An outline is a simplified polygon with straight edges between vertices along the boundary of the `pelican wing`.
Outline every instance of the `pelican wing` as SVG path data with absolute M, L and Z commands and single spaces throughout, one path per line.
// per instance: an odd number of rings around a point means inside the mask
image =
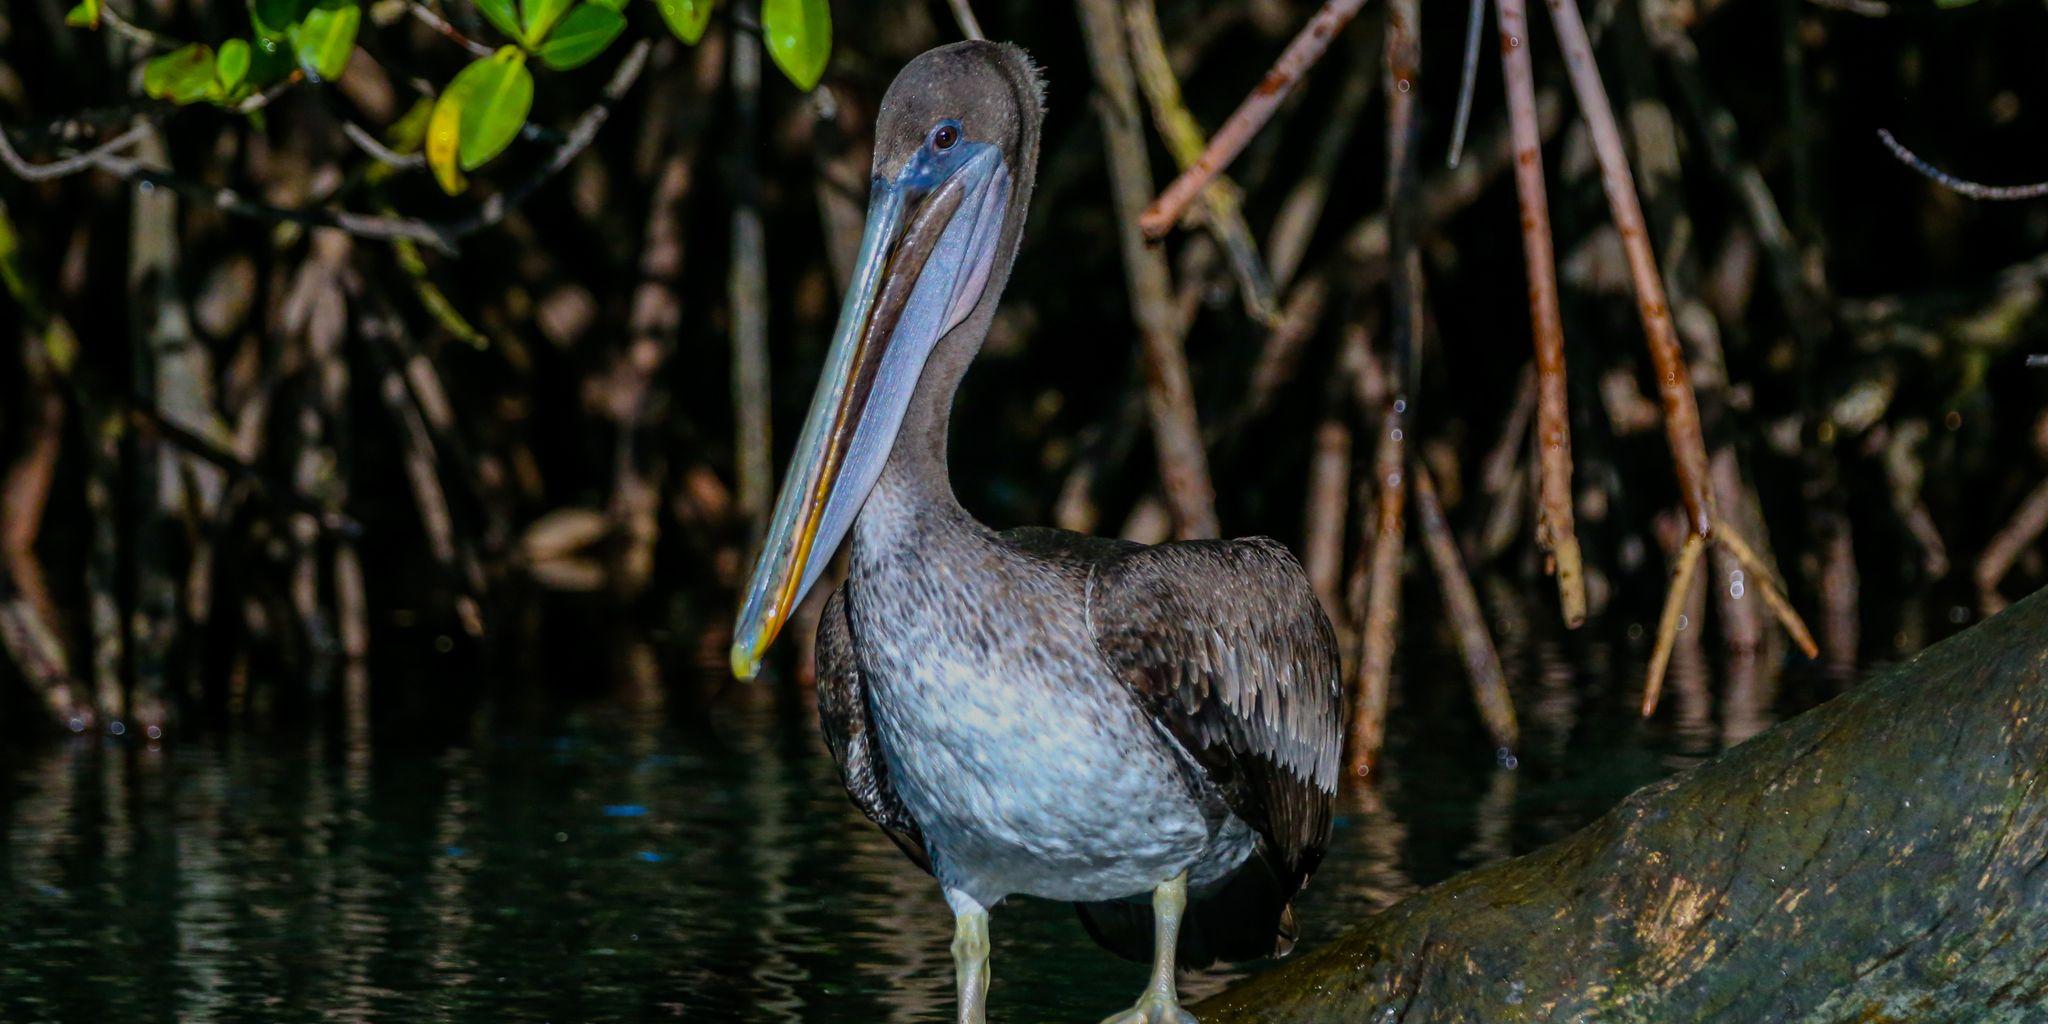
M 1279 867 L 1299 884 L 1314 868 L 1328 839 L 1341 750 L 1341 695 L 1338 649 L 1333 631 L 1293 554 L 1270 538 L 1191 542 L 1130 549 L 1096 563 L 1088 579 L 1087 614 L 1100 654 L 1216 786 L 1230 810 L 1262 834 Z
M 891 785 L 887 765 L 872 724 L 866 689 L 859 671 L 846 604 L 845 587 L 833 592 L 823 610 L 816 643 L 816 690 L 822 733 L 853 803 L 920 867 L 931 870 L 920 828 Z

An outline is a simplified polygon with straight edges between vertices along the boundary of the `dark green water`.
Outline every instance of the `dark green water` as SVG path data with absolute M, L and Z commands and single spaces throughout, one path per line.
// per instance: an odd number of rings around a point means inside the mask
M 252 738 L 152 747 L 85 738 L 10 756 L 0 788 L 0 1020 L 11 1022 L 555 1021 L 938 1021 L 950 1019 L 950 918 L 932 881 L 909 865 L 846 801 L 797 688 L 676 683 L 649 667 L 640 678 L 506 725 L 488 709 L 476 712 L 461 743 L 424 745 L 384 737 L 358 712 L 329 729 L 283 741 Z M 1421 884 L 1555 839 L 1591 819 L 1632 788 L 1699 759 L 1757 713 L 1692 702 L 1693 727 L 1639 726 L 1627 710 L 1635 671 L 1574 669 L 1554 655 L 1518 657 L 1525 740 L 1516 768 L 1501 768 L 1477 731 L 1461 675 L 1445 660 L 1403 688 L 1389 766 L 1374 795 L 1349 797 L 1325 866 L 1298 907 L 1309 946 Z M 992 1017 L 1000 1021 L 1092 1021 L 1131 1002 L 1146 971 L 1096 950 L 1066 907 L 1019 899 L 995 912 Z M 1183 981 L 1191 996 L 1214 990 L 1237 974 L 1216 970 Z

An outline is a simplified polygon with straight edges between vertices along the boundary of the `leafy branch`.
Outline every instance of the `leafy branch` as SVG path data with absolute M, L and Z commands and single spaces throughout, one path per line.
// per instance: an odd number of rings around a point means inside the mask
M 350 141 L 383 163 L 402 167 L 424 162 L 444 191 L 453 196 L 467 188 L 467 175 L 495 158 L 526 130 L 535 90 L 530 59 L 553 71 L 575 70 L 603 54 L 625 31 L 627 0 L 472 0 L 475 10 L 507 43 L 494 47 L 465 33 L 426 0 L 404 0 L 411 16 L 475 57 L 435 97 L 426 121 L 422 156 L 387 148 L 357 126 L 343 129 Z M 281 90 L 301 81 L 326 82 L 343 75 L 354 53 L 363 18 L 361 0 L 248 0 L 251 34 L 218 43 L 181 42 L 128 21 L 102 0 L 81 0 L 67 15 L 67 24 L 89 30 L 106 27 L 150 50 L 167 50 L 144 63 L 142 86 L 147 97 L 179 105 L 208 104 L 248 115 L 262 108 Z M 794 85 L 809 91 L 820 81 L 831 51 L 831 22 L 826 0 L 765 0 L 758 28 L 769 55 Z M 213 197 L 224 210 L 295 220 L 318 219 L 368 237 L 404 237 L 446 248 L 452 239 L 428 237 L 418 222 L 384 223 L 385 219 L 279 211 L 221 193 Z M 690 46 L 700 41 L 714 12 L 715 0 L 653 0 L 669 31 Z M 119 145 L 43 166 L 10 159 L 18 174 L 27 167 L 43 178 L 95 166 L 136 178 L 139 170 L 113 154 Z
M 463 237 L 496 224 L 589 145 L 611 109 L 643 71 L 652 43 L 640 39 L 616 69 L 599 99 L 563 133 L 528 124 L 536 87 L 531 61 L 555 72 L 577 69 L 601 55 L 625 32 L 627 0 L 472 0 L 476 13 L 506 41 L 495 47 L 460 30 L 429 0 L 403 0 L 411 16 L 475 58 L 382 138 L 344 118 L 344 138 L 386 169 L 428 168 L 442 189 L 452 196 L 467 189 L 467 175 L 493 160 L 522 135 L 555 147 L 529 176 L 499 191 L 462 219 L 439 221 L 389 214 L 363 214 L 329 207 L 285 208 L 144 164 L 125 154 L 150 128 L 137 124 L 106 142 L 43 164 L 27 161 L 0 130 L 0 162 L 23 179 L 39 181 L 94 170 L 173 191 L 234 215 L 334 229 L 368 239 L 419 244 L 450 253 Z M 204 104 L 252 117 L 294 84 L 331 82 L 347 71 L 363 22 L 362 0 L 248 0 L 250 35 L 218 42 L 185 42 L 136 25 L 101 0 L 80 0 L 67 15 L 67 25 L 87 30 L 106 28 L 157 54 L 143 63 L 142 92 L 150 99 L 178 106 Z M 826 0 L 765 0 L 757 29 L 769 56 L 792 82 L 807 91 L 820 81 L 831 51 L 831 22 Z M 688 45 L 700 42 L 714 13 L 715 0 L 652 0 L 668 31 Z
M 230 214 L 340 230 L 358 237 L 384 241 L 411 241 L 452 253 L 461 239 L 498 223 L 591 144 L 618 99 L 630 90 L 644 69 L 652 44 L 644 39 L 633 46 L 611 77 L 598 101 L 576 119 L 549 157 L 524 179 L 487 199 L 473 213 L 455 220 L 437 221 L 391 215 L 371 215 L 322 207 L 285 208 L 250 199 L 236 191 L 151 168 L 120 153 L 150 129 L 144 125 L 91 150 L 45 164 L 32 164 L 20 155 L 4 132 L 0 132 L 0 161 L 21 177 L 38 181 L 95 168 L 133 181 L 166 188 Z

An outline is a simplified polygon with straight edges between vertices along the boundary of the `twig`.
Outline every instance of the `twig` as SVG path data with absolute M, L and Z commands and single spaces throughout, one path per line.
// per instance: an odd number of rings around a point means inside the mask
M 1301 354 L 1321 322 L 1330 287 L 1325 275 L 1318 274 L 1304 280 L 1293 291 L 1286 306 L 1270 326 L 1265 341 L 1249 374 L 1245 392 L 1237 407 L 1221 418 L 1208 433 L 1212 443 L 1237 434 L 1244 426 L 1264 413 L 1282 388 L 1295 375 Z
M 1313 589 L 1330 617 L 1340 619 L 1338 587 L 1342 566 L 1352 446 L 1351 431 L 1342 418 L 1333 415 L 1322 422 L 1316 430 L 1305 504 L 1303 564 Z
M 1356 554 L 1344 576 L 1342 595 L 1343 616 L 1338 619 L 1342 641 L 1341 662 L 1355 674 L 1359 661 L 1369 602 L 1369 575 L 1373 538 L 1371 517 L 1376 493 L 1370 472 L 1357 475 L 1348 504 L 1356 508 L 1359 525 Z M 1385 398 L 1371 354 L 1372 333 L 1363 317 L 1356 317 L 1344 325 L 1338 351 L 1336 388 L 1350 395 L 1356 418 L 1368 419 L 1383 405 Z M 1355 702 L 1356 685 L 1348 684 Z M 1363 315 L 1372 316 L 1369 306 Z
M 1881 0 L 1807 0 L 1818 7 L 1845 12 L 1872 18 L 1887 17 L 1891 12 L 1889 6 Z
M 1511 132 L 1515 147 L 1515 179 L 1520 207 L 1538 385 L 1537 422 L 1538 487 L 1537 544 L 1553 557 L 1564 623 L 1574 629 L 1585 621 L 1586 603 L 1582 556 L 1575 529 L 1571 489 L 1572 465 L 1563 329 L 1541 151 L 1542 141 L 1535 96 L 1525 0 L 1497 0 L 1501 57 Z
M 1851 517 L 1836 507 L 1825 507 L 1813 516 L 1820 549 L 1820 571 L 1816 582 L 1819 597 L 1820 649 L 1825 652 L 1824 667 L 1829 675 L 1846 680 L 1853 674 L 1860 645 L 1860 609 L 1861 579 L 1855 558 L 1853 528 Z
M 1872 447 L 1880 456 L 1893 511 L 1921 549 L 1920 567 L 1929 579 L 1939 580 L 1949 572 L 1950 562 L 1946 544 L 1923 495 L 1926 471 L 1917 449 L 1927 441 L 1928 424 L 1915 418 L 1893 428 L 1883 424 L 1873 430 Z
M 1716 546 L 1710 554 L 1706 569 L 1723 644 L 1724 692 L 1730 705 L 1756 696 L 1759 653 L 1766 638 L 1760 602 L 1750 595 L 1749 573 L 1728 547 Z M 1764 536 L 1762 512 L 1752 490 L 1745 485 L 1734 446 L 1725 444 L 1718 447 L 1710 456 L 1710 472 L 1719 504 L 1739 532 L 1755 531 Z
M 1378 760 L 1383 740 L 1399 609 L 1401 565 L 1405 546 L 1404 510 L 1407 487 L 1402 468 L 1406 460 L 1401 414 L 1390 400 L 1381 419 L 1374 461 L 1374 514 L 1361 645 L 1347 745 L 1349 769 L 1358 776 L 1367 775 Z
M 361 525 L 348 514 L 307 496 L 288 483 L 273 478 L 228 450 L 169 419 L 156 409 L 130 403 L 123 410 L 133 425 L 155 432 L 184 452 L 225 472 L 230 478 L 248 484 L 261 494 L 293 512 L 307 516 L 324 530 L 342 537 L 355 537 L 361 534 Z
M 0 478 L 0 582 L 0 645 L 7 649 L 25 681 L 43 703 L 54 722 L 80 721 L 69 658 L 56 625 L 60 621 L 35 546 L 45 515 L 63 442 L 66 407 L 53 384 L 55 375 L 49 354 L 50 339 L 70 336 L 70 327 L 50 314 L 13 262 L 13 256 L 0 255 L 0 275 L 24 315 L 26 328 L 21 346 L 26 412 L 22 428 L 27 438 Z M 13 230 L 0 203 L 0 232 Z
M 30 602 L 17 595 L 0 596 L 0 642 L 51 720 L 82 732 L 92 713 L 80 703 L 72 691 L 77 681 L 71 672 L 63 645 L 44 619 L 39 616 Z
M 458 427 L 455 410 L 447 388 L 430 357 L 412 347 L 407 332 L 392 329 L 380 338 L 390 351 L 390 365 L 403 379 L 408 397 L 426 426 L 437 458 L 451 465 L 448 477 L 466 493 L 471 507 L 488 506 L 487 496 L 482 492 L 476 460 Z M 464 579 L 473 594 L 481 594 L 487 585 L 477 552 L 478 530 L 467 530 L 458 537 Z M 388 310 L 380 298 L 377 306 Z
M 117 33 L 149 49 L 168 50 L 176 47 L 176 42 L 150 30 L 141 27 L 128 20 L 110 5 L 102 3 L 100 7 L 100 16 L 102 23 Z
M 1712 535 L 1715 542 L 1730 551 L 1750 574 L 1765 602 L 1806 657 L 1812 658 L 1818 655 L 1818 647 L 1804 623 L 1785 597 L 1781 586 L 1775 579 L 1773 571 L 1727 523 L 1718 523 Z
M 0 565 L 37 617 L 45 623 L 56 621 L 56 608 L 49 594 L 34 547 L 44 519 L 62 445 L 65 405 L 50 384 L 43 341 L 35 338 L 22 346 L 31 387 L 26 399 L 31 409 L 24 424 L 25 442 L 20 453 L 10 461 L 0 482 Z
M 92 162 L 93 167 L 141 184 L 170 189 L 220 211 L 239 216 L 341 230 L 355 236 L 386 241 L 408 239 L 451 253 L 455 236 L 443 225 L 413 218 L 371 215 L 321 208 L 283 208 L 247 198 L 233 189 L 216 186 L 148 168 L 122 157 L 104 156 Z
M 305 72 L 295 67 L 287 76 L 263 90 L 236 103 L 232 109 L 238 114 L 248 114 L 266 107 L 290 89 L 304 81 Z
M 651 43 L 643 38 L 624 56 L 598 101 L 584 111 L 564 135 L 550 157 L 524 179 L 485 200 L 475 212 L 454 221 L 433 221 L 389 215 L 369 215 L 325 208 L 282 208 L 248 198 L 234 190 L 151 169 L 139 162 L 99 148 L 78 156 L 76 165 L 64 160 L 66 174 L 95 168 L 149 186 L 168 188 L 220 211 L 234 215 L 339 230 L 360 237 L 384 241 L 411 240 L 451 254 L 461 239 L 496 225 L 590 145 L 616 103 L 644 71 Z M 30 165 L 15 152 L 4 131 L 0 131 L 0 158 L 13 172 L 32 180 L 55 176 L 46 169 L 56 165 Z
M 609 117 L 613 107 L 632 87 L 645 69 L 652 44 L 649 39 L 640 39 L 628 52 L 607 82 L 598 101 L 584 111 L 570 127 L 548 159 L 524 179 L 507 189 L 488 198 L 477 211 L 439 229 L 453 241 L 496 225 L 587 148 Z
M 1946 544 L 1924 497 L 1915 495 L 1911 503 L 1899 511 L 1901 522 L 1922 550 L 1921 568 L 1929 580 L 1940 580 L 1948 574 L 1950 565 Z
M 1936 168 L 1900 143 L 1889 130 L 1880 128 L 1877 133 L 1880 139 L 1896 158 L 1923 176 L 1952 191 L 1973 199 L 1996 201 L 2022 200 L 2048 196 L 2048 181 L 2010 186 L 1995 186 L 1983 184 L 1958 177 Z
M 448 445 L 436 445 L 433 418 L 436 406 L 410 384 L 404 365 L 411 359 L 404 345 L 405 329 L 393 311 L 374 293 L 358 295 L 358 332 L 366 342 L 380 379 L 377 391 L 398 427 L 402 439 L 404 468 L 432 558 L 455 586 L 454 609 L 467 636 L 482 636 L 485 628 L 479 601 L 485 583 L 467 531 L 458 531 L 441 468 Z M 473 488 L 475 478 L 458 476 L 458 480 Z
M 1689 531 L 1681 547 L 1660 618 L 1651 660 L 1649 666 L 1641 712 L 1645 718 L 1653 714 L 1657 704 L 1684 608 L 1691 594 L 1693 581 L 1705 543 L 1703 534 Z
M 1974 577 L 1985 614 L 1993 614 L 2004 607 L 2005 601 L 1998 591 L 1998 586 L 2022 552 L 2048 529 L 2048 480 L 2044 480 L 2022 502 L 2015 514 L 1986 545 L 1975 566 Z
M 1486 0 L 1470 0 L 1460 85 L 1449 150 L 1446 165 L 1453 170 L 1459 165 L 1475 92 Z M 1503 48 L 1511 44 L 1504 24 L 1502 30 Z M 1520 47 L 1522 37 L 1514 37 L 1513 45 Z
M 480 351 L 490 348 L 494 341 L 468 320 L 435 281 L 417 243 L 401 239 L 393 243 L 395 262 L 410 281 L 410 286 L 422 309 L 451 336 Z M 523 348 L 514 336 L 501 333 L 495 342 L 509 365 L 523 373 L 527 362 Z
M 1354 16 L 1365 0 L 1328 0 L 1294 38 L 1256 89 L 1239 106 L 1214 135 L 1200 158 L 1179 176 L 1146 208 L 1138 223 L 1146 238 L 1157 240 L 1169 232 L 1201 190 L 1232 161 L 1272 115 L 1307 70 L 1319 59 L 1333 36 Z
M 1147 244 L 1139 228 L 1140 215 L 1152 187 L 1136 96 L 1137 88 L 1125 39 L 1112 0 L 1076 0 L 1098 90 L 1096 106 L 1108 154 L 1121 248 L 1142 347 L 1147 395 L 1163 489 L 1181 537 L 1214 537 L 1220 531 L 1214 508 L 1214 493 L 1193 401 L 1192 388 L 1165 255 Z
M 1511 547 L 1520 531 L 1523 512 L 1530 503 L 1528 494 L 1530 472 L 1528 464 L 1520 460 L 1509 462 L 1507 475 L 1500 484 L 1489 513 L 1481 525 L 1475 548 L 1478 559 L 1483 563 L 1499 557 Z
M 1591 136 L 1614 223 L 1623 243 L 1664 408 L 1667 435 L 1691 532 L 1706 536 L 1712 529 L 1715 513 L 1698 410 L 1684 356 L 1670 315 L 1668 302 L 1623 147 L 1622 139 L 1575 0 L 1547 0 L 1572 85 Z
M 1746 544 L 1722 521 L 1716 511 L 1699 411 L 1621 139 L 1576 0 L 1547 0 L 1569 75 L 1592 139 L 1611 213 L 1624 248 L 1662 400 L 1667 437 L 1691 536 L 1704 540 L 1713 535 L 1747 564 L 1755 563 L 1761 581 L 1770 578 Z M 1773 610 L 1809 658 L 1816 650 L 1803 623 L 1773 586 L 1759 584 Z M 1674 577 L 1665 605 L 1665 619 L 1674 625 L 1699 555 L 1690 539 L 1679 564 L 1687 578 Z M 1653 657 L 1650 682 L 1646 687 L 1644 714 L 1653 713 L 1669 652 L 1660 630 L 1660 657 Z
M 987 39 L 971 8 L 969 0 L 949 0 L 949 6 L 964 36 L 971 40 L 982 40 Z
M 1484 615 L 1428 471 L 1419 459 L 1410 459 L 1415 514 L 1424 548 L 1433 568 L 1483 722 L 1497 747 L 1511 751 L 1518 743 L 1518 728 L 1512 699 L 1508 691 L 1503 668 Z
M 343 134 L 347 139 L 374 159 L 389 166 L 407 169 L 425 167 L 425 157 L 419 153 L 400 153 L 387 147 L 370 132 L 351 121 L 343 120 L 341 124 Z
M 370 641 L 366 581 L 360 556 L 353 543 L 343 542 L 336 546 L 332 562 L 332 583 L 338 623 L 337 636 L 342 655 L 353 662 L 367 657 Z
M 1145 495 L 1134 504 L 1116 534 L 1123 539 L 1146 545 L 1156 545 L 1171 538 L 1173 530 L 1173 517 L 1156 491 Z
M 136 125 L 112 139 L 84 152 L 41 164 L 32 163 L 24 159 L 16 150 L 4 129 L 0 129 L 0 160 L 17 176 L 30 181 L 42 181 L 77 173 L 95 166 L 98 162 L 145 139 L 154 127 L 147 123 Z
M 1180 87 L 1165 50 L 1152 0 L 1124 0 L 1125 17 L 1137 80 L 1152 113 L 1154 123 L 1180 168 L 1187 169 L 1200 159 L 1207 143 L 1200 128 L 1182 100 Z M 1248 316 L 1270 327 L 1278 317 L 1273 286 L 1241 209 L 1241 195 L 1236 185 L 1220 175 L 1201 190 L 1206 225 L 1230 261 Z
M 477 56 L 488 57 L 494 53 L 493 48 L 470 38 L 442 16 L 420 0 L 409 0 L 407 6 L 414 17 L 451 41 Z
M 1538 402 L 1536 369 L 1533 363 L 1520 374 L 1514 402 L 1502 423 L 1501 435 L 1482 462 L 1479 477 L 1482 491 L 1489 495 L 1499 495 L 1506 489 L 1515 469 L 1520 463 L 1520 452 Z
M 1405 399 L 1418 378 L 1424 328 L 1422 268 L 1418 243 L 1420 212 L 1415 196 L 1419 128 L 1415 114 L 1418 105 L 1421 58 L 1419 0 L 1390 0 L 1385 20 L 1382 70 L 1387 108 L 1385 198 L 1388 220 L 1390 275 L 1389 385 L 1393 394 Z M 1395 401 L 1396 414 L 1406 414 L 1406 403 Z

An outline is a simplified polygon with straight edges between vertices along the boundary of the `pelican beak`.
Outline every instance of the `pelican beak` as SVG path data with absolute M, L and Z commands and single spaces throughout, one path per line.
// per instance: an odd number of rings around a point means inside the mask
M 893 178 L 876 177 L 858 257 L 827 356 L 826 365 L 785 477 L 735 627 L 731 658 L 734 675 L 744 681 L 756 677 L 766 650 L 817 579 L 849 529 L 882 471 L 931 349 L 975 308 L 988 281 L 1010 194 L 1010 174 L 999 149 L 987 143 L 962 141 L 943 154 L 924 145 Z

